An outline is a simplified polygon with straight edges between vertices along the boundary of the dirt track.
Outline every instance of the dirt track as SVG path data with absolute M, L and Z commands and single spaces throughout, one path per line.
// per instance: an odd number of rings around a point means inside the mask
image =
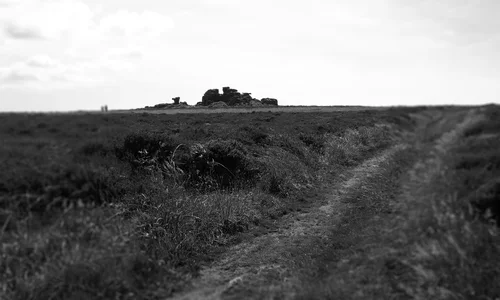
M 295 287 L 298 280 L 295 273 L 297 269 L 295 255 L 300 248 L 300 255 L 307 253 L 313 257 L 317 240 L 328 239 L 329 229 L 336 224 L 344 209 L 345 204 L 340 201 L 341 197 L 361 184 L 377 171 L 381 163 L 390 159 L 398 151 L 404 149 L 405 145 L 396 145 L 343 174 L 338 183 L 334 184 L 325 194 L 322 200 L 304 212 L 291 214 L 284 217 L 277 231 L 257 238 L 251 241 L 239 244 L 230 249 L 222 258 L 211 266 L 202 270 L 199 278 L 194 281 L 188 292 L 176 295 L 173 299 L 251 299 L 292 298 L 296 291 Z

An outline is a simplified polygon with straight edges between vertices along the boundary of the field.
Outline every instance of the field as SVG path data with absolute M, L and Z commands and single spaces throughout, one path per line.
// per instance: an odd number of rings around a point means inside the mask
M 187 109 L 176 111 L 118 111 L 107 113 L 38 114 L 0 114 L 0 241 L 0 299 L 305 299 L 497 299 L 500 295 L 500 242 L 498 238 L 500 181 L 500 109 L 495 106 L 478 107 L 350 108 L 269 108 L 253 110 Z

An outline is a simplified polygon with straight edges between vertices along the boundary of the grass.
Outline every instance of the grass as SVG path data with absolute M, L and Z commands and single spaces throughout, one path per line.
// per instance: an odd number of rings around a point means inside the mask
M 482 188 L 490 187 L 489 183 L 496 180 L 500 174 L 499 169 L 495 167 L 496 145 L 498 141 L 498 121 L 493 116 L 498 114 L 498 108 L 493 111 L 486 111 L 486 114 L 476 113 L 464 121 L 453 134 L 441 138 L 449 141 L 436 149 L 433 156 L 411 174 L 412 180 L 422 185 L 417 192 L 410 195 L 406 194 L 406 217 L 401 226 L 400 243 L 409 246 L 406 252 L 400 253 L 401 257 L 399 261 L 409 269 L 406 273 L 407 279 L 401 281 L 398 287 L 400 292 L 417 299 L 495 299 L 499 296 L 500 266 L 496 258 L 500 253 L 500 243 L 496 222 L 498 215 L 494 209 L 498 203 L 498 197 L 493 202 L 490 193 Z M 477 141 L 491 138 L 497 142 L 483 144 L 477 149 Z M 484 131 L 496 134 L 486 137 L 482 135 Z
M 430 124 L 413 148 L 409 148 L 398 158 L 383 168 L 382 176 L 377 176 L 371 180 L 368 188 L 362 188 L 345 199 L 354 207 L 346 213 L 340 226 L 332 232 L 332 244 L 325 248 L 320 271 L 309 279 L 311 283 L 301 297 L 308 299 L 496 299 L 500 296 L 500 266 L 497 259 L 500 252 L 500 244 L 498 226 L 498 180 L 500 173 L 497 163 L 500 124 L 498 116 L 500 111 L 496 106 L 474 112 L 462 111 L 449 111 L 438 121 Z M 440 137 L 435 134 L 441 130 Z
M 395 213 L 392 204 L 398 196 L 402 176 L 415 160 L 416 152 L 411 148 L 401 148 L 395 152 L 391 159 L 383 162 L 374 174 L 370 175 L 369 180 L 362 182 L 342 197 L 342 202 L 347 208 L 342 214 L 340 221 L 332 227 L 330 238 L 322 243 L 318 243 L 314 261 L 307 260 L 298 262 L 302 278 L 303 286 L 299 291 L 297 299 L 391 299 L 391 291 L 379 282 L 385 275 L 380 273 L 385 268 L 379 261 L 377 248 L 381 242 L 384 246 L 388 241 L 380 241 L 380 234 L 384 227 L 381 221 L 393 219 Z M 304 259 L 300 255 L 299 260 Z
M 122 114 L 32 115 L 10 114 L 0 115 L 1 122 L 0 173 L 0 299 L 155 299 L 169 296 L 196 274 L 202 264 L 216 257 L 217 252 L 238 241 L 238 235 L 253 227 L 266 226 L 294 207 L 304 193 L 315 188 L 326 176 L 334 176 L 337 171 L 356 164 L 391 143 L 390 128 L 408 128 L 414 125 L 407 115 L 416 109 L 394 109 L 388 110 L 322 113 L 277 113 L 189 115 Z

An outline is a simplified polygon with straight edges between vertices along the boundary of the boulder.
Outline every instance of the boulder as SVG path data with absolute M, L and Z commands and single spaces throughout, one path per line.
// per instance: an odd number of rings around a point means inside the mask
M 209 89 L 204 95 L 202 98 L 202 105 L 207 106 L 215 102 L 217 102 L 221 101 L 221 96 L 218 89 Z
M 261 98 L 261 103 L 265 105 L 269 105 L 278 106 L 278 102 L 277 99 L 271 98 L 263 98 L 262 100 Z
M 239 98 L 241 94 L 235 89 L 231 89 L 230 87 L 223 87 L 223 93 L 221 99 L 221 101 L 225 102 L 227 104 L 232 106 L 240 104 L 239 103 Z
M 180 97 L 175 97 L 171 99 L 173 100 L 175 105 L 178 105 L 180 101 Z
M 252 99 L 249 103 L 250 106 L 254 107 L 263 106 L 263 105 L 260 100 L 254 99 Z
M 254 99 L 251 97 L 251 93 L 244 93 L 240 95 L 239 100 L 240 104 L 243 105 L 250 105 L 250 102 Z

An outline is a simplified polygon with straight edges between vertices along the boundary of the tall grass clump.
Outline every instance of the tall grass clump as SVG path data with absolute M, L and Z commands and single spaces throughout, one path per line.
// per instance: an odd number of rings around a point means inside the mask
M 377 150 L 385 147 L 391 144 L 392 140 L 390 133 L 391 128 L 386 125 L 379 125 L 371 127 L 361 127 L 357 129 L 347 129 L 342 135 L 326 134 L 324 138 L 325 143 L 321 160 L 322 164 L 328 166 L 350 166 L 354 165 L 360 161 L 370 153 Z

